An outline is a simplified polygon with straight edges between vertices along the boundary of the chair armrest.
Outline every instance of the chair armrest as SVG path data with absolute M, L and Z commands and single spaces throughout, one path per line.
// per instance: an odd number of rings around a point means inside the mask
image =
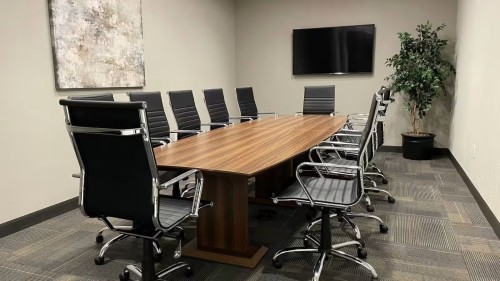
M 194 174 L 195 176 L 195 192 L 193 198 L 193 203 L 189 217 L 198 217 L 198 211 L 200 208 L 200 203 L 203 186 L 203 177 L 202 172 L 196 169 L 192 169 L 179 175 L 172 179 L 162 184 L 156 186 L 158 190 L 165 189 L 182 180 Z M 210 205 L 214 205 L 211 202 Z
M 352 137 L 359 138 L 363 135 L 357 134 L 349 134 L 341 133 L 337 133 L 331 136 L 334 137 L 340 136 L 347 137 Z
M 312 151 L 327 150 L 334 151 L 338 151 L 355 152 L 359 152 L 359 147 L 344 147 L 326 146 L 316 146 L 312 148 L 311 147 L 309 155 Z
M 362 134 L 363 132 L 362 130 L 350 129 L 340 129 L 339 132 L 345 132 L 358 133 Z
M 253 118 L 249 116 L 238 116 L 236 117 L 229 117 L 230 121 L 232 119 L 247 120 L 249 121 L 253 120 Z M 257 118 L 256 116 L 255 118 Z
M 349 123 L 351 120 L 362 121 L 366 121 L 369 119 L 366 117 L 355 117 L 349 116 L 347 120 L 348 120 Z
M 74 178 L 79 178 L 77 179 L 81 178 L 81 174 L 79 173 L 76 173 L 72 174 L 73 179 Z
M 351 117 L 368 117 L 369 114 L 363 113 L 352 113 L 347 116 L 348 118 Z
M 339 112 L 335 111 L 328 114 L 333 117 L 333 116 Z M 295 116 L 301 115 L 299 114 L 303 114 L 303 112 L 297 112 L 296 111 Z
M 357 170 L 361 170 L 361 167 L 357 166 L 343 165 L 327 163 L 304 162 L 297 166 L 296 173 L 296 177 L 304 193 L 308 199 L 312 208 L 315 204 L 310 193 L 307 189 L 300 175 L 300 171 L 302 170 L 304 166 L 314 167 L 317 171 L 319 167 L 320 168 L 341 168 Z M 273 198 L 273 201 L 277 201 L 275 203 L 278 201 L 277 198 Z M 321 173 L 320 176 L 322 177 Z
M 152 137 L 150 138 L 151 142 L 158 143 L 162 144 L 160 145 L 165 145 L 174 141 L 170 138 L 168 137 Z
M 273 116 L 278 117 L 279 115 L 278 113 L 274 112 L 258 112 L 258 115 L 275 115 Z
M 202 130 L 176 130 L 174 131 L 169 131 L 169 133 L 179 134 L 182 133 L 187 133 L 200 134 L 206 131 Z
M 342 142 L 340 141 L 325 141 L 327 140 L 320 142 L 320 147 L 322 143 L 323 144 L 326 144 L 335 145 L 333 146 L 337 145 L 354 146 L 358 146 L 359 148 L 359 143 Z
M 199 125 L 202 126 L 218 126 L 229 127 L 227 126 L 234 124 L 232 123 L 226 123 L 217 122 L 213 123 L 204 123 Z
M 326 163 L 308 162 L 303 162 L 297 166 L 297 171 L 304 166 L 307 166 L 321 168 L 343 168 L 355 170 L 362 170 L 362 167 L 355 165 L 345 165 L 330 163 Z

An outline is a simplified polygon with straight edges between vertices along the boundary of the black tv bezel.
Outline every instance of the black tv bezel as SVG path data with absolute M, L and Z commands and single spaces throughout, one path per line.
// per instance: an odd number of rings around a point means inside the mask
M 322 27 L 301 28 L 293 29 L 292 32 L 292 75 L 295 76 L 320 75 L 352 75 L 361 74 L 359 75 L 368 74 L 373 74 L 374 72 L 376 41 L 376 24 L 359 24 L 357 25 L 344 25 L 340 26 Z M 306 30 L 313 30 L 330 29 L 348 27 L 359 27 L 362 26 L 373 26 L 373 37 L 372 60 L 371 71 L 361 72 L 332 72 L 334 73 L 322 72 L 296 73 L 294 67 L 294 60 L 295 58 L 293 44 L 294 46 L 294 35 L 295 31 Z

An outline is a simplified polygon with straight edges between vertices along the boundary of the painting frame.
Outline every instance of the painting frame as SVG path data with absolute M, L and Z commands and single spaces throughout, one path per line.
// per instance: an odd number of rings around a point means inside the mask
M 71 90 L 141 88 L 145 86 L 145 74 L 144 51 L 142 16 L 142 0 L 47 0 L 48 5 L 54 77 L 56 90 L 60 91 Z

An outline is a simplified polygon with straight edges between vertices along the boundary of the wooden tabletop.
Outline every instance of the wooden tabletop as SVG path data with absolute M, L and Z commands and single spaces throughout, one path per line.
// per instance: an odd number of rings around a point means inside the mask
M 237 174 L 251 177 L 260 172 L 292 158 L 306 151 L 339 130 L 346 121 L 346 116 L 310 115 L 303 116 L 284 116 L 267 118 L 239 124 L 225 128 L 221 128 L 174 142 L 162 147 L 155 148 L 157 166 L 165 168 L 181 168 L 186 169 L 195 168 L 205 172 L 211 172 Z

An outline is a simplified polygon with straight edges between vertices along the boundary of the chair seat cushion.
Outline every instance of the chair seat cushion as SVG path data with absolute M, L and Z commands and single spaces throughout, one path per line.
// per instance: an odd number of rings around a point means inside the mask
M 161 196 L 159 204 L 159 219 L 162 227 L 166 228 L 170 228 L 180 223 L 190 214 L 192 206 L 192 200 L 188 199 L 176 198 L 169 196 Z
M 344 205 L 348 205 L 354 203 L 358 200 L 358 179 L 352 179 L 322 178 L 316 177 L 301 177 L 304 183 L 313 200 L 316 203 L 327 203 Z M 298 181 L 297 181 L 289 187 L 277 197 L 280 198 L 295 199 L 301 201 L 308 200 L 307 196 L 304 192 Z

